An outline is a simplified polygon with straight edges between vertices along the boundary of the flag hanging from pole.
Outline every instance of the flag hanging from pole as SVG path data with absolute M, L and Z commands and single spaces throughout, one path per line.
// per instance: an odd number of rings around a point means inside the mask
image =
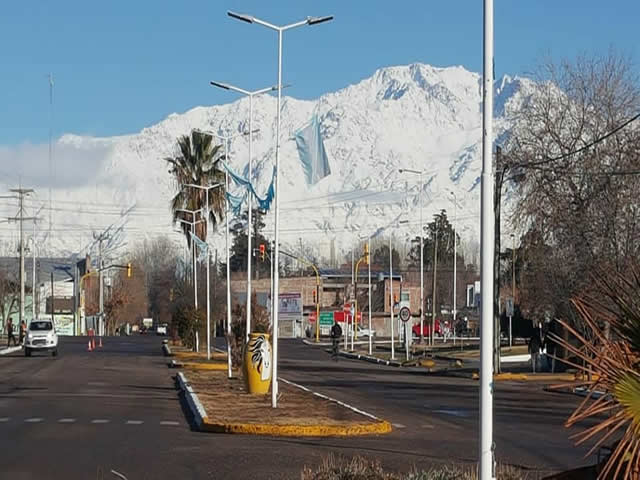
M 195 244 L 200 250 L 201 253 L 199 254 L 198 259 L 201 263 L 202 262 L 207 260 L 208 252 L 208 244 L 202 240 L 196 235 L 193 234 L 193 232 L 190 232 L 191 237 Z
M 300 159 L 305 175 L 307 183 L 313 185 L 331 173 L 327 155 L 322 139 L 320 129 L 320 124 L 315 114 L 310 123 L 306 126 L 297 131 L 294 135 Z

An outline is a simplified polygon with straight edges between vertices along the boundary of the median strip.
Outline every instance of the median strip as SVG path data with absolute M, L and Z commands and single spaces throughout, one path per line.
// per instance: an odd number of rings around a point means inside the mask
M 391 424 L 357 408 L 281 378 L 279 408 L 271 409 L 270 395 L 262 396 L 250 395 L 244 392 L 244 387 L 238 378 L 229 380 L 223 372 L 196 372 L 190 372 L 190 381 L 180 371 L 176 378 L 179 388 L 183 391 L 197 427 L 202 431 L 218 433 L 225 433 L 301 437 L 323 437 L 367 435 L 389 433 L 392 429 Z

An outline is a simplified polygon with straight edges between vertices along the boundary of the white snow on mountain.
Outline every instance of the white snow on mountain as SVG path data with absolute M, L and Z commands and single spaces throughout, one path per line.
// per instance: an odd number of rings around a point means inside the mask
M 459 231 L 465 241 L 473 241 L 479 234 L 481 151 L 481 76 L 460 67 L 437 68 L 422 63 L 381 69 L 359 83 L 309 102 L 283 96 L 281 142 L 281 242 L 299 246 L 300 238 L 322 256 L 328 257 L 330 242 L 334 240 L 337 251 L 349 249 L 358 236 L 370 235 L 387 226 L 400 239 L 416 235 L 419 230 L 419 175 L 398 172 L 401 167 L 424 171 L 424 223 L 430 221 L 434 213 L 446 208 L 450 217 L 454 216 L 453 192 L 456 196 Z M 248 130 L 249 99 L 243 98 L 227 104 L 194 108 L 182 114 L 172 114 L 162 121 L 135 134 L 106 138 L 85 137 L 68 134 L 56 141 L 56 164 L 65 164 L 61 156 L 79 154 L 96 169 L 82 185 L 72 183 L 53 191 L 53 248 L 59 252 L 78 252 L 91 243 L 93 230 L 97 232 L 111 224 L 124 225 L 123 234 L 129 246 L 144 237 L 166 233 L 181 241 L 171 222 L 169 200 L 176 191 L 164 158 L 176 154 L 176 138 L 198 128 L 229 135 Z M 252 175 L 259 191 L 265 191 L 271 179 L 275 151 L 276 99 L 268 94 L 254 99 L 254 127 L 261 130 L 253 136 L 254 168 Z M 318 115 L 331 166 L 332 174 L 314 186 L 305 183 L 292 134 L 309 121 L 314 113 Z M 499 143 L 509 129 L 509 118 L 526 96 L 531 83 L 528 79 L 505 77 L 495 83 L 495 137 Z M 238 172 L 248 173 L 248 138 L 240 136 L 231 142 L 231 163 Z M 28 205 L 47 204 L 48 193 L 42 190 Z M 224 248 L 223 229 L 211 239 L 217 247 Z M 267 232 L 273 227 L 273 216 L 271 211 L 267 220 Z M 392 222 L 406 218 L 410 223 L 398 227 Z M 39 224 L 44 231 L 48 228 L 45 220 Z M 57 178 L 66 175 L 57 167 Z M 48 220 L 46 207 L 40 216 Z M 132 206 L 132 210 L 122 218 L 122 213 Z M 16 187 L 7 181 L 5 187 Z

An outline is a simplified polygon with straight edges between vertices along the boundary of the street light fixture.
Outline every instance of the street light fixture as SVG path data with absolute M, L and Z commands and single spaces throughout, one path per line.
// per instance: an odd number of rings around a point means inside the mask
M 225 204 L 225 237 L 226 263 L 227 303 L 227 337 L 231 336 L 231 295 L 230 272 L 230 256 L 229 233 L 229 201 L 227 197 Z M 240 136 L 249 135 L 257 131 L 242 132 L 237 134 L 225 136 L 209 131 L 194 129 L 199 133 L 216 137 L 224 142 L 224 152 L 225 158 L 228 162 L 228 145 L 231 139 Z M 228 339 L 227 341 L 227 362 L 228 378 L 232 378 L 231 347 Z M 228 171 L 225 170 L 225 192 L 229 191 L 229 178 Z M 247 304 L 250 304 L 251 298 L 247 297 Z
M 422 231 L 423 225 L 423 170 L 404 169 L 399 169 L 399 173 L 408 173 L 420 175 L 420 190 L 419 194 L 420 212 L 420 224 L 421 228 L 419 229 L 420 235 L 420 280 L 420 344 L 424 343 L 424 334 L 423 330 L 424 322 L 424 251 L 424 243 Z
M 453 311 L 452 309 L 453 317 L 452 322 L 455 333 L 457 309 L 457 197 L 455 192 L 451 191 L 450 193 L 454 200 L 454 209 L 453 230 L 454 236 L 453 277 Z
M 206 286 L 207 294 L 206 304 L 207 306 L 206 310 L 207 316 L 207 359 L 210 360 L 211 356 L 210 322 L 210 255 L 207 247 L 207 259 L 206 268 L 207 288 Z M 183 184 L 183 187 L 187 187 L 194 188 L 205 191 L 205 212 L 204 216 L 205 224 L 205 238 L 208 233 L 209 217 L 209 190 L 221 187 L 222 183 L 217 183 L 210 186 L 203 186 L 195 184 Z
M 246 316 L 246 329 L 245 342 L 248 342 L 249 338 L 251 322 L 251 306 L 252 288 L 251 284 L 252 264 L 252 239 L 251 235 L 252 223 L 252 196 L 248 195 L 248 202 L 247 242 L 247 293 Z M 230 91 L 234 91 L 249 97 L 249 132 L 253 132 L 253 97 L 259 95 L 278 90 L 277 85 L 257 90 L 251 91 L 240 88 L 233 85 L 219 82 L 211 81 L 210 85 Z M 248 174 L 248 181 L 252 181 L 253 162 L 252 145 L 253 134 L 249 134 L 249 151 Z
M 282 35 L 285 31 L 305 25 L 315 25 L 332 20 L 334 16 L 310 17 L 302 21 L 283 26 L 277 26 L 252 16 L 228 11 L 228 16 L 249 23 L 256 23 L 277 32 L 278 36 L 278 79 L 276 144 L 275 161 L 275 208 L 274 220 L 275 226 L 275 244 L 279 246 L 279 182 L 280 178 L 279 171 L 280 141 L 281 111 L 282 79 Z M 273 305 L 272 309 L 273 315 L 273 359 L 272 382 L 272 407 L 277 408 L 278 390 L 278 328 L 279 258 L 279 249 L 275 248 L 274 257 L 274 294 L 272 299 Z

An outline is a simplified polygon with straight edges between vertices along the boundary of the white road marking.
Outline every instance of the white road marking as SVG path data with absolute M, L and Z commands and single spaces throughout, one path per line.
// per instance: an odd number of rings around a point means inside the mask
M 401 428 L 406 428 L 406 426 L 402 424 L 396 423 L 392 423 L 393 427 L 403 429 Z
M 58 420 L 58 423 L 75 423 L 76 421 L 76 419 L 74 418 L 62 418 Z
M 0 423 L 5 423 L 9 421 L 11 419 L 8 417 L 3 417 L 1 418 L 0 419 Z
M 128 425 L 140 425 L 144 423 L 143 421 L 139 420 L 129 420 L 125 423 Z
M 422 425 L 422 428 L 430 429 L 434 429 L 435 427 L 433 425 L 429 424 L 426 424 Z
M 33 417 L 35 418 L 29 418 L 24 420 L 25 423 L 38 423 L 43 421 L 43 418 L 37 417 Z
M 160 425 L 171 426 L 176 426 L 180 425 L 180 423 L 176 421 L 162 421 L 161 420 Z
M 110 420 L 104 419 L 95 419 L 90 422 L 93 424 L 106 424 L 110 422 Z

